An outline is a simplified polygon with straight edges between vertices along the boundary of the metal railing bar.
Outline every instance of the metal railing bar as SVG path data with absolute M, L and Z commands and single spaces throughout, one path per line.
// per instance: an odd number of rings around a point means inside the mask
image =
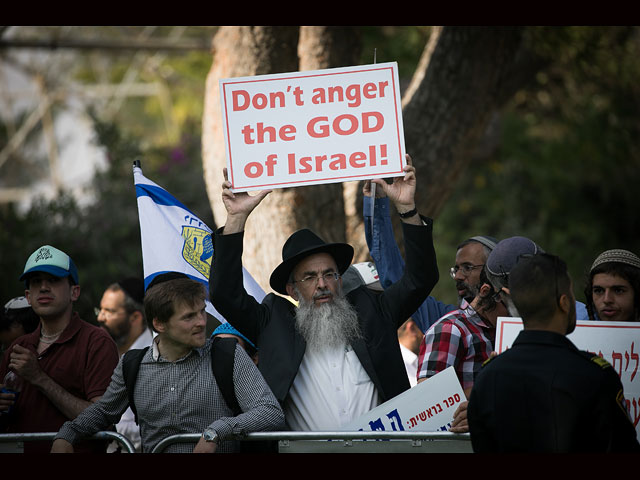
M 35 432 L 31 433 L 10 433 L 0 434 L 0 443 L 38 441 L 49 441 L 53 442 L 53 440 L 57 434 L 57 432 Z M 124 447 L 126 453 L 135 453 L 136 451 L 134 446 L 130 440 L 120 433 L 109 431 L 100 431 L 88 438 L 95 440 L 114 440 Z

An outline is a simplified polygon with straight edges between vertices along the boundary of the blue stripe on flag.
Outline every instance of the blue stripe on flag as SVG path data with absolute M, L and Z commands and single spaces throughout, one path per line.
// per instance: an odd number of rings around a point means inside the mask
M 154 272 L 146 277 L 145 277 L 144 282 L 144 286 L 145 292 L 153 279 L 159 275 L 167 273 L 173 273 L 174 271 L 165 270 L 167 271 L 158 271 Z M 206 281 L 201 278 L 189 274 L 185 272 L 179 272 L 184 274 L 188 277 L 193 280 L 195 280 L 203 284 L 207 287 L 207 298 L 209 294 L 208 287 L 208 281 Z
M 195 215 L 188 208 L 173 196 L 161 187 L 145 184 L 136 184 L 135 187 L 137 197 L 148 196 L 157 204 L 165 206 L 176 206 L 184 209 L 193 215 Z

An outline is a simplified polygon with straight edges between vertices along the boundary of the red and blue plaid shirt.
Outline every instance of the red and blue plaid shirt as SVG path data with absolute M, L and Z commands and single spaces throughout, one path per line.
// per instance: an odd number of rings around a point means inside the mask
M 417 379 L 428 378 L 444 370 L 453 365 L 464 391 L 473 386 L 474 380 L 484 361 L 490 357 L 495 340 L 495 328 L 479 316 L 472 307 L 467 304 L 463 304 L 462 308 L 448 313 L 430 327 L 422 341 L 419 354 Z

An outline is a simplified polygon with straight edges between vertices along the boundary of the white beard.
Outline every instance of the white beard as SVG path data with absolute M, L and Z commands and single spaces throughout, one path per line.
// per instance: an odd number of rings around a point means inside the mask
M 312 301 L 308 301 L 298 294 L 299 304 L 296 314 L 296 327 L 298 331 L 306 341 L 308 349 L 315 351 L 338 348 L 362 336 L 360 330 L 355 309 L 341 292 L 333 296 L 333 301 L 317 305 Z

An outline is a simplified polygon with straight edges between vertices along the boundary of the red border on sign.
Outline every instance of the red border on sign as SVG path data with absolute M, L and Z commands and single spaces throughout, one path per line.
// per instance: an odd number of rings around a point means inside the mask
M 235 81 L 225 82 L 223 85 L 223 100 L 225 107 L 225 129 L 227 133 L 227 150 L 229 154 L 229 163 L 231 167 L 229 174 L 232 188 L 236 187 L 233 176 L 233 158 L 231 150 L 227 104 L 227 85 L 236 85 L 246 83 L 281 81 L 285 79 L 294 79 L 360 73 L 370 71 L 377 71 L 390 70 L 393 87 L 393 93 L 396 127 L 398 154 L 400 161 L 399 169 L 386 172 L 388 174 L 395 174 L 402 173 L 402 163 L 403 161 L 398 116 L 397 87 L 392 67 L 386 66 L 387 67 L 360 69 L 351 71 L 332 72 L 307 75 L 288 76 L 280 78 L 262 79 Z M 295 184 L 317 182 L 324 182 L 332 180 L 336 183 L 340 181 L 347 181 L 352 178 L 361 177 L 361 175 L 350 175 L 348 176 L 343 176 L 320 178 L 315 178 L 307 180 L 297 180 L 290 183 Z M 242 186 L 237 188 L 260 188 L 271 187 L 289 184 L 289 182 L 280 182 L 278 183 L 269 183 L 260 185 Z

